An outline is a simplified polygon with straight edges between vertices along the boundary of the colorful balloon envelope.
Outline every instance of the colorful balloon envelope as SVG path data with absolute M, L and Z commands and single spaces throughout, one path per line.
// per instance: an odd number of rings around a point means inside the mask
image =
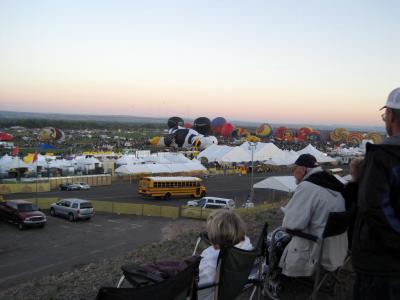
M 351 143 L 355 145 L 356 145 L 360 144 L 364 137 L 362 133 L 358 132 L 352 132 L 348 134 L 347 138 L 347 142 Z
M 11 134 L 5 133 L 4 132 L 0 132 L 0 141 L 9 142 L 7 141 L 12 141 L 13 137 Z
M 226 119 L 222 117 L 217 117 L 211 121 L 211 128 L 213 132 L 220 134 L 222 126 L 227 123 Z
M 51 127 L 46 127 L 42 129 L 41 129 L 39 133 L 39 140 L 44 141 L 48 141 L 52 140 L 61 141 L 65 139 L 65 135 L 63 131 L 57 128 Z
M 365 136 L 366 141 L 367 140 L 372 140 L 374 144 L 378 144 L 382 143 L 382 137 L 379 133 L 371 132 L 369 133 Z
M 225 137 L 226 137 L 230 136 L 234 129 L 234 126 L 230 123 L 225 123 L 221 128 L 220 134 Z
M 267 124 L 268 123 L 263 123 L 257 127 L 256 132 L 257 136 L 267 137 L 271 136 L 273 131 L 271 125 Z

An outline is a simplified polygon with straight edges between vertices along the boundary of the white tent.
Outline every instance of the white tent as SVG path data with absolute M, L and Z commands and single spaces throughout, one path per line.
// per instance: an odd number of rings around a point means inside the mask
M 204 157 L 207 158 L 208 162 L 228 163 L 232 163 L 247 162 L 251 161 L 251 156 L 248 151 L 244 150 L 241 146 L 233 147 L 223 145 L 221 146 L 217 145 L 213 145 L 202 151 L 198 156 L 198 160 Z
M 253 185 L 254 188 L 267 189 L 278 190 L 286 192 L 294 192 L 297 186 L 295 182 L 295 180 L 294 176 L 273 176 L 265 179 Z
M 278 166 L 286 166 L 294 164 L 294 163 L 298 157 L 297 153 L 291 150 L 282 150 L 282 152 L 273 156 L 270 160 L 266 161 L 265 164 L 273 165 Z
M 151 171 L 146 164 L 137 164 L 135 165 L 129 164 L 127 165 L 123 165 L 117 168 L 115 171 L 118 174 L 149 174 L 153 173 Z
M 171 173 L 170 167 L 169 169 L 166 164 L 146 164 L 145 166 L 149 169 L 151 173 L 155 174 L 160 173 Z
M 336 161 L 334 158 L 330 157 L 326 154 L 320 151 L 310 144 L 303 149 L 297 152 L 298 155 L 305 154 L 310 154 L 314 156 L 317 160 L 318 163 L 325 163 L 334 162 Z
M 31 169 L 32 167 L 21 160 L 20 158 L 16 157 L 12 157 L 11 160 L 7 160 L 4 164 L 3 163 L 1 168 L 3 171 L 7 171 L 11 169 L 25 168 L 29 168 Z
M 273 157 L 282 153 L 282 150 L 272 143 L 261 143 L 261 142 L 256 144 L 254 151 L 254 155 L 253 160 L 256 161 L 266 161 L 272 159 Z M 251 150 L 249 142 L 244 142 L 240 147 L 249 152 L 251 157 Z

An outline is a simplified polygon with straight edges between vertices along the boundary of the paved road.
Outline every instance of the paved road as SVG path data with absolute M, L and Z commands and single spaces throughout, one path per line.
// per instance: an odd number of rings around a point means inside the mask
M 160 240 L 162 228 L 172 221 L 164 218 L 154 218 L 134 216 L 120 216 L 108 214 L 97 214 L 91 221 L 70 222 L 64 219 L 55 217 L 48 217 L 48 222 L 43 229 L 35 228 L 19 231 L 16 226 L 0 222 L 0 290 L 31 279 L 58 272 L 70 271 L 81 265 L 107 258 L 125 254 L 129 251 L 148 243 Z
M 4 199 L 19 199 L 39 197 L 57 197 L 61 198 L 72 197 L 77 197 L 92 200 L 99 200 L 121 202 L 156 204 L 178 206 L 186 204 L 187 200 L 191 200 L 191 198 L 187 198 L 171 199 L 167 201 L 162 199 L 144 198 L 137 193 L 137 182 L 115 182 L 110 186 L 98 186 L 86 191 L 53 191 L 44 193 L 18 194 L 6 195 Z M 250 192 L 250 185 L 251 179 L 250 175 L 243 176 L 233 175 L 227 176 L 217 176 L 203 180 L 207 189 L 207 196 L 214 196 L 235 199 L 239 207 Z M 264 190 L 255 190 L 255 202 L 263 201 L 272 195 Z M 286 173 L 255 174 L 254 179 L 254 183 L 263 180 L 268 176 L 283 175 L 287 175 L 287 170 Z

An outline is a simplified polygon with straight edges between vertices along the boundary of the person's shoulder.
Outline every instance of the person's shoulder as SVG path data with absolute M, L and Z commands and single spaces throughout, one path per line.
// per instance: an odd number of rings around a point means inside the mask
M 203 257 L 205 257 L 218 256 L 219 254 L 219 250 L 215 249 L 212 245 L 208 247 L 201 253 L 202 258 Z

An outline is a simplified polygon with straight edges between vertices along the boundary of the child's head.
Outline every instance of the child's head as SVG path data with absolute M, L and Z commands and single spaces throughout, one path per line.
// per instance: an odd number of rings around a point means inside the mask
M 350 165 L 350 172 L 352 176 L 352 181 L 356 182 L 360 181 L 361 177 L 362 170 L 364 158 L 359 157 L 351 160 Z
M 239 216 L 232 211 L 222 209 L 213 213 L 208 217 L 206 226 L 209 240 L 214 245 L 218 245 L 224 247 L 228 247 L 233 246 L 237 244 L 245 239 L 245 226 L 243 222 Z

